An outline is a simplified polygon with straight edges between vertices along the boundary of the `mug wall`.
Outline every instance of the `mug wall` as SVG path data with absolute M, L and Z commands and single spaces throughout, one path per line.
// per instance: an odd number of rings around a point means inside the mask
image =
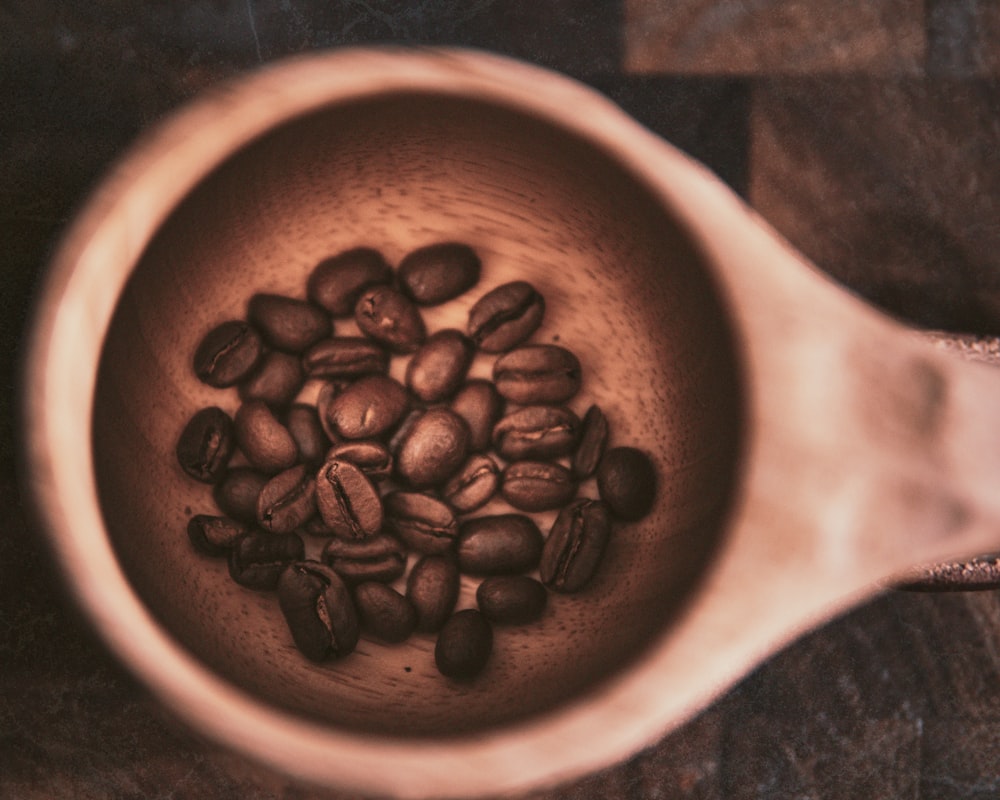
M 102 506 L 118 555 L 133 586 L 161 623 L 208 667 L 271 704 L 347 727 L 403 735 L 446 735 L 509 722 L 565 702 L 613 675 L 664 633 L 715 546 L 733 488 L 742 411 L 736 353 L 720 302 L 696 248 L 654 197 L 611 157 L 540 120 L 484 103 L 445 97 L 387 96 L 306 115 L 255 141 L 220 166 L 178 207 L 146 250 L 118 305 L 102 355 L 93 431 Z M 633 444 L 651 453 L 661 478 L 655 508 L 646 519 L 617 528 L 598 576 L 585 594 L 550 598 L 550 611 L 537 625 L 499 632 L 494 657 L 480 680 L 457 687 L 434 669 L 432 636 L 418 636 L 397 647 L 363 639 L 352 657 L 322 665 L 309 664 L 294 650 L 274 597 L 240 588 L 228 578 L 225 563 L 195 554 L 184 533 L 191 514 L 214 513 L 210 488 L 191 481 L 178 466 L 173 448 L 184 423 L 197 409 L 214 404 L 233 414 L 240 403 L 235 390 L 213 390 L 195 379 L 190 359 L 206 330 L 227 319 L 244 317 L 250 294 L 269 291 L 304 298 L 306 279 L 317 261 L 361 244 L 379 249 L 393 265 L 415 247 L 441 240 L 459 240 L 474 247 L 484 262 L 480 284 L 460 298 L 424 312 L 428 330 L 464 326 L 472 303 L 490 288 L 515 278 L 531 281 L 546 298 L 546 318 L 532 341 L 560 344 L 576 353 L 583 367 L 583 388 L 571 405 L 581 417 L 591 402 L 601 405 L 610 423 L 612 444 Z M 472 605 L 477 581 L 465 578 L 459 606 Z M 488 376 L 494 358 L 478 355 L 472 373 Z M 547 533 L 555 514 L 534 515 Z

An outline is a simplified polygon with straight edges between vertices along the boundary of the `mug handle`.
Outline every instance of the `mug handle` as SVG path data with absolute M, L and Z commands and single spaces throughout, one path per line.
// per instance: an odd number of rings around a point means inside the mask
M 679 619 L 669 628 L 647 667 L 668 690 L 645 696 L 650 715 L 677 724 L 721 694 L 748 671 L 800 635 L 930 565 L 1000 550 L 1000 387 L 1000 372 L 990 365 L 971 362 L 884 315 L 840 287 L 715 178 L 663 142 L 632 140 L 635 151 L 646 149 L 645 173 L 701 252 L 726 304 L 739 356 L 745 420 L 737 489 L 721 542 Z

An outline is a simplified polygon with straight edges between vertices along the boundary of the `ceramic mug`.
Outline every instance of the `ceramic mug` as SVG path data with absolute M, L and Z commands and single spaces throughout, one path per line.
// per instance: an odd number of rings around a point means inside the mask
M 987 446 L 998 424 L 980 408 L 998 384 L 990 370 L 954 360 L 840 290 L 792 249 L 709 171 L 645 129 L 591 89 L 550 71 L 487 53 L 453 50 L 348 49 L 286 61 L 210 91 L 145 136 L 113 169 L 74 222 L 54 259 L 32 325 L 24 389 L 28 478 L 47 535 L 78 604 L 116 655 L 169 709 L 202 734 L 299 778 L 352 791 L 402 797 L 463 797 L 538 789 L 612 764 L 664 736 L 788 640 L 921 563 L 988 550 L 999 508 L 987 476 L 1000 474 L 1000 448 Z M 528 279 L 547 297 L 546 318 L 535 340 L 558 341 L 578 353 L 585 377 L 579 402 L 598 402 L 610 421 L 612 442 L 646 448 L 658 468 L 659 492 L 651 515 L 617 530 L 594 584 L 578 595 L 553 597 L 541 622 L 497 631 L 493 659 L 477 681 L 457 685 L 434 670 L 432 636 L 415 636 L 399 647 L 363 640 L 352 657 L 319 666 L 294 651 L 274 598 L 231 583 L 223 563 L 196 555 L 183 532 L 192 513 L 211 513 L 210 489 L 185 477 L 173 451 L 184 421 L 206 404 L 236 410 L 238 397 L 200 384 L 191 371 L 191 355 L 209 326 L 240 316 L 254 291 L 304 296 L 305 277 L 321 259 L 354 246 L 378 247 L 393 264 L 415 247 L 441 240 L 466 241 L 482 256 L 483 277 L 473 293 L 426 314 L 429 328 L 463 327 L 471 300 L 505 280 Z M 460 605 L 473 605 L 475 582 L 465 578 Z

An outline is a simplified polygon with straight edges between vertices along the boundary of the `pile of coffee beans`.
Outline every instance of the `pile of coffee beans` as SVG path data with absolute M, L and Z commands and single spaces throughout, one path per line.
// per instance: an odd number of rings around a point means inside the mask
M 583 591 L 599 568 L 616 520 L 635 521 L 651 511 L 657 476 L 648 455 L 633 447 L 608 447 L 609 421 L 595 404 L 581 418 L 566 405 L 583 387 L 581 363 L 568 348 L 528 342 L 545 316 L 545 298 L 530 283 L 515 280 L 483 293 L 469 310 L 467 329 L 428 331 L 420 308 L 448 302 L 478 285 L 482 268 L 478 254 L 465 244 L 445 242 L 412 251 L 394 270 L 374 248 L 355 248 L 320 262 L 307 278 L 306 299 L 257 293 L 248 300 L 245 319 L 224 321 L 204 335 L 193 356 L 193 373 L 208 386 L 237 390 L 241 403 L 233 418 L 217 406 L 198 410 L 180 432 L 175 455 L 189 477 L 211 485 L 217 509 L 191 517 L 187 532 L 193 546 L 204 555 L 227 557 L 231 579 L 249 589 L 275 592 L 296 648 L 316 663 L 350 654 L 363 634 L 383 642 L 398 643 L 415 634 L 436 634 L 435 662 L 442 675 L 470 680 L 486 665 L 493 646 L 493 625 L 525 625 L 542 617 L 549 594 Z M 475 607 L 456 610 L 462 574 L 479 579 Z M 479 354 L 496 354 L 491 380 L 468 377 Z M 543 534 L 531 513 L 558 510 L 552 529 Z M 402 383 L 389 375 L 393 358 L 409 357 Z M 581 483 L 596 476 L 597 498 L 576 497 Z M 506 502 L 505 513 L 474 514 L 498 497 Z M 300 400 L 312 385 L 315 402 Z

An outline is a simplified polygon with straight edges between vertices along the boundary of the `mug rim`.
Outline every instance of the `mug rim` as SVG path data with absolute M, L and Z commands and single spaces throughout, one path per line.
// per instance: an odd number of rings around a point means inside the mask
M 73 596 L 109 648 L 160 701 L 196 731 L 299 779 L 352 791 L 401 797 L 464 797 L 539 789 L 606 767 L 649 745 L 679 721 L 677 703 L 656 692 L 659 648 L 654 644 L 591 692 L 549 710 L 469 737 L 397 739 L 322 725 L 260 701 L 222 679 L 171 637 L 145 606 L 119 565 L 100 512 L 91 441 L 94 389 L 103 340 L 121 291 L 155 231 L 202 179 L 240 148 L 294 118 L 336 104 L 395 93 L 428 92 L 505 106 L 529 114 L 602 150 L 683 222 L 668 182 L 672 173 L 698 178 L 701 170 L 595 90 L 561 74 L 511 58 L 475 50 L 358 47 L 305 55 L 273 63 L 215 87 L 176 111 L 140 139 L 112 169 L 78 215 L 53 257 L 30 324 L 22 396 L 25 427 L 25 470 L 38 517 Z

